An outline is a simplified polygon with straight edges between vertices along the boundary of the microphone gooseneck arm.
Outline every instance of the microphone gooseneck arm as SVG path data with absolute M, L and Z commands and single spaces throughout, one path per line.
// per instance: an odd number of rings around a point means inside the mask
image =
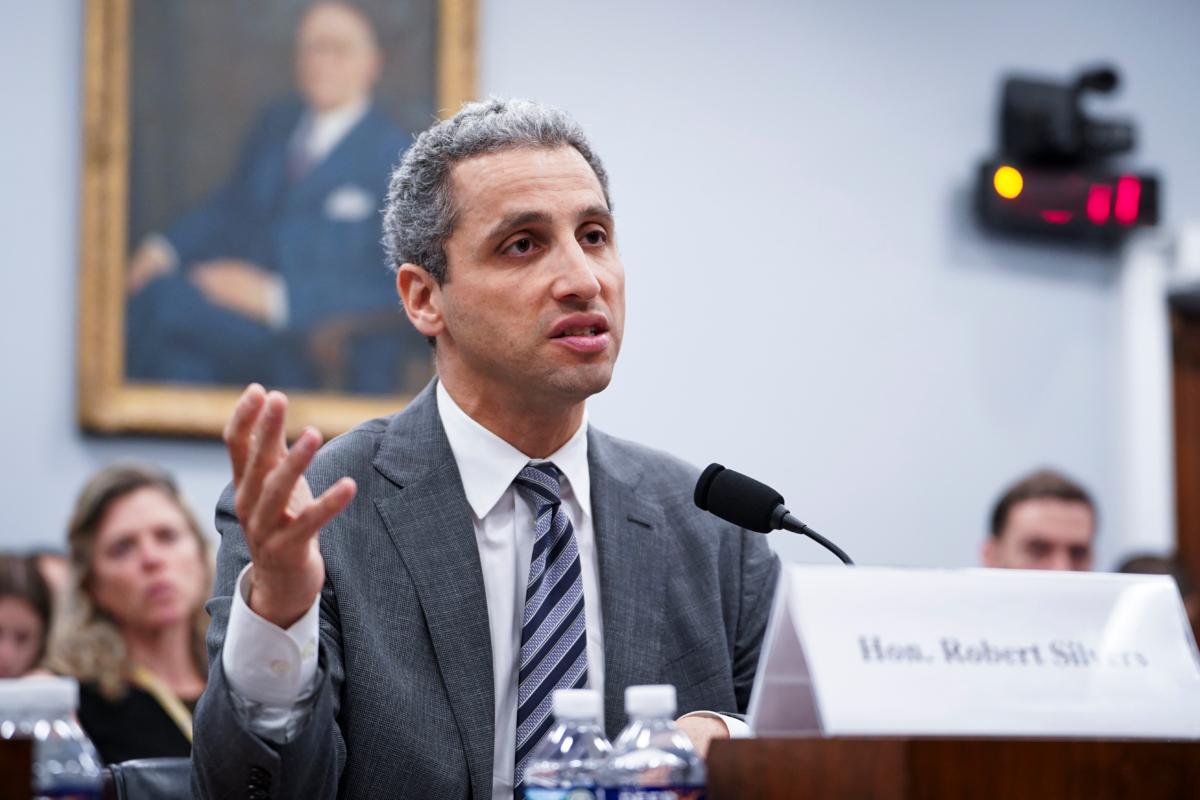
M 803 535 L 808 537 L 835 555 L 847 566 L 853 566 L 854 563 L 847 553 L 834 543 L 811 528 L 788 511 L 783 505 L 778 505 L 772 515 L 773 528 L 786 530 Z
M 808 537 L 835 555 L 847 566 L 854 563 L 844 551 L 791 514 L 784 504 L 784 498 L 774 489 L 754 479 L 713 462 L 699 475 L 694 492 L 694 501 L 696 506 L 744 529 L 766 534 L 779 529 L 785 529 Z

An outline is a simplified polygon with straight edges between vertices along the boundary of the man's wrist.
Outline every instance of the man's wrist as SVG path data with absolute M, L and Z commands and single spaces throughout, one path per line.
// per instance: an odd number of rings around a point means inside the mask
M 297 596 L 294 590 L 285 590 L 281 593 L 276 590 L 270 581 L 259 577 L 259 571 L 251 566 L 249 575 L 246 598 L 247 605 L 254 613 L 282 629 L 288 629 L 304 616 L 314 603 L 316 595 L 306 598 Z
M 750 738 L 753 734 L 748 724 L 741 719 L 717 712 L 701 710 L 687 713 L 680 719 L 686 719 L 690 717 L 700 717 L 709 718 L 721 722 L 730 738 Z

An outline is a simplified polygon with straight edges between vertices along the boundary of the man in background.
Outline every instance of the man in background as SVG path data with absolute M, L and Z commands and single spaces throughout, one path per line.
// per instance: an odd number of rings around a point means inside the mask
M 997 502 L 991 515 L 990 535 L 983 545 L 982 560 L 986 567 L 1047 570 L 1089 571 L 1092 567 L 1097 518 L 1095 505 L 1088 492 L 1076 482 L 1054 470 L 1040 469 L 1022 478 L 1008 488 Z
M 322 388 L 381 393 L 398 391 L 398 377 L 409 360 L 428 364 L 427 350 L 396 310 L 382 249 L 380 211 L 390 170 L 411 138 L 371 102 L 384 63 L 374 27 L 359 9 L 341 2 L 320 2 L 308 9 L 297 28 L 295 66 L 298 95 L 268 109 L 247 139 L 232 175 L 215 193 L 160 234 L 149 235 L 134 251 L 128 273 L 128 376 L 135 379 L 197 383 L 244 383 L 255 379 L 290 388 Z

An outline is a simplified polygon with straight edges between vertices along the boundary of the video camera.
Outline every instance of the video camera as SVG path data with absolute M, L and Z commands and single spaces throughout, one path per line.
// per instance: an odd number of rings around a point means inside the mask
M 1093 118 L 1083 109 L 1083 98 L 1090 93 L 1111 94 L 1118 86 L 1119 78 L 1115 68 L 1104 66 L 1083 71 L 1073 82 L 1064 83 L 1024 76 L 1010 76 L 1004 80 L 1001 97 L 998 155 L 981 163 L 975 200 L 980 219 L 989 228 L 1111 243 L 1118 241 L 1132 228 L 1158 223 L 1158 177 L 1151 175 L 1137 175 L 1105 165 L 1108 159 L 1134 150 L 1136 128 L 1131 120 Z
M 1009 158 L 1031 164 L 1068 166 L 1085 164 L 1130 151 L 1135 147 L 1134 124 L 1126 120 L 1106 120 L 1091 118 L 1082 109 L 1082 97 L 1089 92 L 1111 94 L 1120 83 L 1116 71 L 1108 66 L 1084 71 L 1071 85 L 1013 76 L 1005 81 L 1001 100 L 1001 151 Z

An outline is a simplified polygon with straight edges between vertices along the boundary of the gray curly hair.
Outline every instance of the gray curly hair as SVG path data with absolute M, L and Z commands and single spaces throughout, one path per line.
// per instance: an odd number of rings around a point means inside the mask
M 383 213 L 383 242 L 390 268 L 394 271 L 404 262 L 422 266 L 440 284 L 447 279 L 447 262 L 443 245 L 454 230 L 457 215 L 449 176 L 454 164 L 472 157 L 508 149 L 574 147 L 590 165 L 601 185 L 606 202 L 611 207 L 607 174 L 579 125 L 563 111 L 527 100 L 494 98 L 465 104 L 452 118 L 439 122 L 420 134 L 393 172 Z

